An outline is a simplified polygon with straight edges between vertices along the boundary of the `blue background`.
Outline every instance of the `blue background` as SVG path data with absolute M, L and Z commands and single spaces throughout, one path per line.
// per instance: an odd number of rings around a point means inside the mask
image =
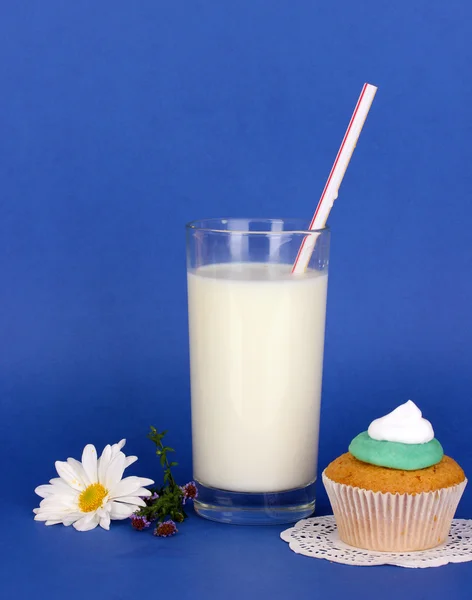
M 320 462 L 323 468 L 373 419 L 412 397 L 432 422 L 445 449 L 472 474 L 470 399 L 472 342 L 471 139 L 472 78 L 471 5 L 465 1 L 291 0 L 79 1 L 17 0 L 0 4 L 0 379 L 2 467 L 2 597 L 94 598 L 117 599 L 172 590 L 179 598 L 359 597 L 392 598 L 409 591 L 415 598 L 468 597 L 472 576 L 471 563 L 415 572 L 391 567 L 361 569 L 295 556 L 278 537 L 282 528 L 234 528 L 191 518 L 171 540 L 159 540 L 120 524 L 87 534 L 33 522 L 31 509 L 39 503 L 32 490 L 54 475 L 53 461 L 79 455 L 87 441 L 99 447 L 127 436 L 127 452 L 141 457 L 133 472 L 158 477 L 159 469 L 146 435 L 149 424 L 170 429 L 169 442 L 178 449 L 179 479 L 191 478 L 191 457 L 185 273 L 184 222 L 206 216 L 300 216 L 310 219 L 364 80 L 380 88 L 329 222 L 333 232 L 326 347 Z M 472 517 L 472 491 L 466 492 L 457 515 Z M 319 513 L 330 511 L 323 489 L 319 489 Z

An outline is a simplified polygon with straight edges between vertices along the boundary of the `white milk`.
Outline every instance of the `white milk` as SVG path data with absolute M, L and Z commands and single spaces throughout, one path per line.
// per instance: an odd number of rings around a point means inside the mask
M 274 265 L 251 263 L 230 263 L 202 267 L 188 275 L 194 477 L 200 482 L 210 487 L 241 492 L 275 492 L 302 487 L 315 480 L 316 474 L 327 286 L 327 274 L 311 271 L 304 275 L 292 276 L 289 265 Z

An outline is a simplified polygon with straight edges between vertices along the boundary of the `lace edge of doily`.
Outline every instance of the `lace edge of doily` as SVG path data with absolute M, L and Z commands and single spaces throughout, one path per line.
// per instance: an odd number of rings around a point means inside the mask
M 402 561 L 399 556 L 398 560 L 385 553 L 385 559 L 380 558 L 376 552 L 372 552 L 370 562 L 356 563 L 351 560 L 343 560 L 342 556 L 334 560 L 329 556 L 324 556 L 316 555 L 306 552 L 299 546 L 299 542 L 292 537 L 292 534 L 299 530 L 305 523 L 316 519 L 316 517 L 311 517 L 299 521 L 292 527 L 285 530 L 280 533 L 280 538 L 284 541 L 289 544 L 290 550 L 297 554 L 305 556 L 309 558 L 316 558 L 345 565 L 366 567 L 373 566 L 395 566 L 412 569 L 417 568 L 433 568 L 447 565 L 448 564 L 458 564 L 472 561 L 472 552 L 468 555 L 447 555 L 429 559 L 426 557 L 416 563 L 411 561 Z M 454 519 L 453 523 L 470 523 L 471 519 Z M 334 515 L 325 515 L 331 517 Z M 350 548 L 346 545 L 346 549 Z

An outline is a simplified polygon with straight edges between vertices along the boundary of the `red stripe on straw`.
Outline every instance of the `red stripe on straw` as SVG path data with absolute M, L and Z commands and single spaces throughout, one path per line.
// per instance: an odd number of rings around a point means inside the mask
M 329 186 L 348 137 L 352 128 L 353 124 L 368 86 L 367 82 L 363 87 L 355 108 L 339 149 L 337 155 L 324 188 L 316 209 L 308 229 L 313 229 L 316 218 L 324 199 Z M 300 246 L 291 272 L 294 273 L 298 262 L 305 245 L 308 236 L 305 236 Z

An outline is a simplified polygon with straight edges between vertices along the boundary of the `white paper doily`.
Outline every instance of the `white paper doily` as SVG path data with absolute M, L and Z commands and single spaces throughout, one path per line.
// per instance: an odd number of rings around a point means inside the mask
M 432 549 L 418 552 L 400 553 L 378 552 L 365 550 L 353 547 L 343 543 L 339 538 L 333 515 L 304 519 L 300 521 L 293 527 L 282 532 L 281 539 L 288 542 L 292 551 L 311 557 L 324 559 L 338 563 L 361 566 L 392 565 L 410 568 L 421 568 L 441 566 L 450 563 L 456 563 L 472 561 L 472 520 L 460 519 L 453 520 L 449 537 L 447 543 Z

